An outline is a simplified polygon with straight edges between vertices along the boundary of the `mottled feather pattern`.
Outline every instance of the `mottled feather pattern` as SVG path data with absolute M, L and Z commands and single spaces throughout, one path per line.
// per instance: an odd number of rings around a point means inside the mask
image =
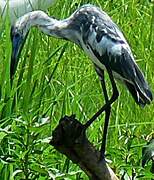
M 80 28 L 80 32 L 82 36 L 81 46 L 84 50 L 91 58 L 94 64 L 104 70 L 108 64 L 112 70 L 114 75 L 116 79 L 120 79 L 126 86 L 134 98 L 135 101 L 142 106 L 149 104 L 152 99 L 152 95 L 142 73 L 139 69 L 135 61 L 129 46 L 124 36 L 118 27 L 105 12 L 96 7 L 84 6 L 75 13 L 74 14 L 73 19 L 77 22 L 81 22 L 79 24 Z
M 136 63 L 130 48 L 123 34 L 116 24 L 112 20 L 107 14 L 99 8 L 92 5 L 84 5 L 78 9 L 69 17 L 63 20 L 58 20 L 48 16 L 47 14 L 41 11 L 34 11 L 25 15 L 18 20 L 13 28 L 15 30 L 15 34 L 11 33 L 15 40 L 14 42 L 17 41 L 16 34 L 20 34 L 20 39 L 23 43 L 25 37 L 29 30 L 31 26 L 36 26 L 44 33 L 56 37 L 65 39 L 73 42 L 80 46 L 91 59 L 95 67 L 96 66 L 102 70 L 106 69 L 110 69 L 115 78 L 121 80 L 126 86 L 134 98 L 137 103 L 141 105 L 149 104 L 152 99 L 152 94 L 148 85 L 142 73 Z M 22 47 L 20 45 L 19 49 Z M 18 50 L 19 55 L 20 50 Z

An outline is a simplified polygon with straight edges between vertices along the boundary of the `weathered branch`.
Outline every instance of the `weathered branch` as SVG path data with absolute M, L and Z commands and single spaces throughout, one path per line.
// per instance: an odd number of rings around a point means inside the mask
M 75 119 L 75 116 L 69 116 L 71 117 L 66 116 L 60 120 L 59 124 L 55 129 L 53 132 L 53 137 L 50 143 L 52 145 L 61 153 L 64 154 L 71 160 L 75 163 L 78 164 L 81 169 L 86 173 L 89 178 L 89 179 L 98 180 L 118 180 L 118 179 L 110 167 L 107 165 L 105 160 L 100 161 L 99 159 L 100 155 L 100 152 L 95 149 L 93 145 L 89 142 L 83 130 L 83 126 L 79 121 Z

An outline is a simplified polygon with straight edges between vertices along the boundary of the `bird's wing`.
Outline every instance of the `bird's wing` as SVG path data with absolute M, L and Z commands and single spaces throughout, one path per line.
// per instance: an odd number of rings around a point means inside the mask
M 99 68 L 103 69 L 109 67 L 112 71 L 114 75 L 116 78 L 121 80 L 126 83 L 126 82 L 132 84 L 133 86 L 139 94 L 140 97 L 144 98 L 145 103 L 149 103 L 151 101 L 152 97 L 152 96 L 147 83 L 145 80 L 143 75 L 136 63 L 133 57 L 132 53 L 128 44 L 123 35 L 119 29 L 112 21 L 108 23 L 107 21 L 103 22 L 99 21 L 100 22 L 90 24 L 88 29 L 87 30 L 84 34 L 83 38 L 84 44 L 84 49 L 86 52 L 91 58 L 94 64 L 96 64 Z M 99 23 L 101 22 L 102 24 Z
M 127 79 L 129 81 L 134 78 L 135 74 L 135 72 L 133 66 L 135 63 L 134 59 L 128 44 L 123 35 L 116 25 L 112 22 L 102 21 L 101 23 L 101 18 L 99 22 L 88 23 L 84 25 L 83 33 L 84 49 L 98 67 L 110 65 L 110 67 L 115 74 L 119 75 L 119 77 Z

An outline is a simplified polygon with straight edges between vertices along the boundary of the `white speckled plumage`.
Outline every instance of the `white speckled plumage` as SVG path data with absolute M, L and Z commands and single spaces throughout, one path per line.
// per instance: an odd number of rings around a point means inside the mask
M 103 70 L 106 69 L 107 64 L 111 69 L 115 78 L 120 79 L 126 86 L 132 95 L 136 102 L 138 104 L 143 106 L 150 103 L 152 99 L 152 94 L 146 81 L 141 71 L 137 65 L 134 59 L 133 55 L 129 46 L 123 34 L 118 27 L 106 13 L 99 8 L 92 5 L 84 5 L 75 11 L 69 18 L 59 21 L 48 16 L 43 12 L 39 11 L 35 11 L 24 16 L 20 18 L 12 28 L 12 37 L 15 37 L 15 34 L 19 33 L 21 36 L 25 36 L 31 26 L 37 26 L 43 32 L 49 35 L 56 37 L 62 38 L 73 42 L 80 46 L 91 59 L 93 63 Z M 24 27 L 20 25 L 23 21 Z M 23 33 L 20 34 L 21 29 Z

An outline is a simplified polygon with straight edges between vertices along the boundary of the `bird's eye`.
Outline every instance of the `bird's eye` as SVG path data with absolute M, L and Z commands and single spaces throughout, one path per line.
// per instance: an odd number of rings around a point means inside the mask
M 19 32 L 18 34 L 17 32 L 14 36 L 15 38 L 19 38 L 20 36 Z

